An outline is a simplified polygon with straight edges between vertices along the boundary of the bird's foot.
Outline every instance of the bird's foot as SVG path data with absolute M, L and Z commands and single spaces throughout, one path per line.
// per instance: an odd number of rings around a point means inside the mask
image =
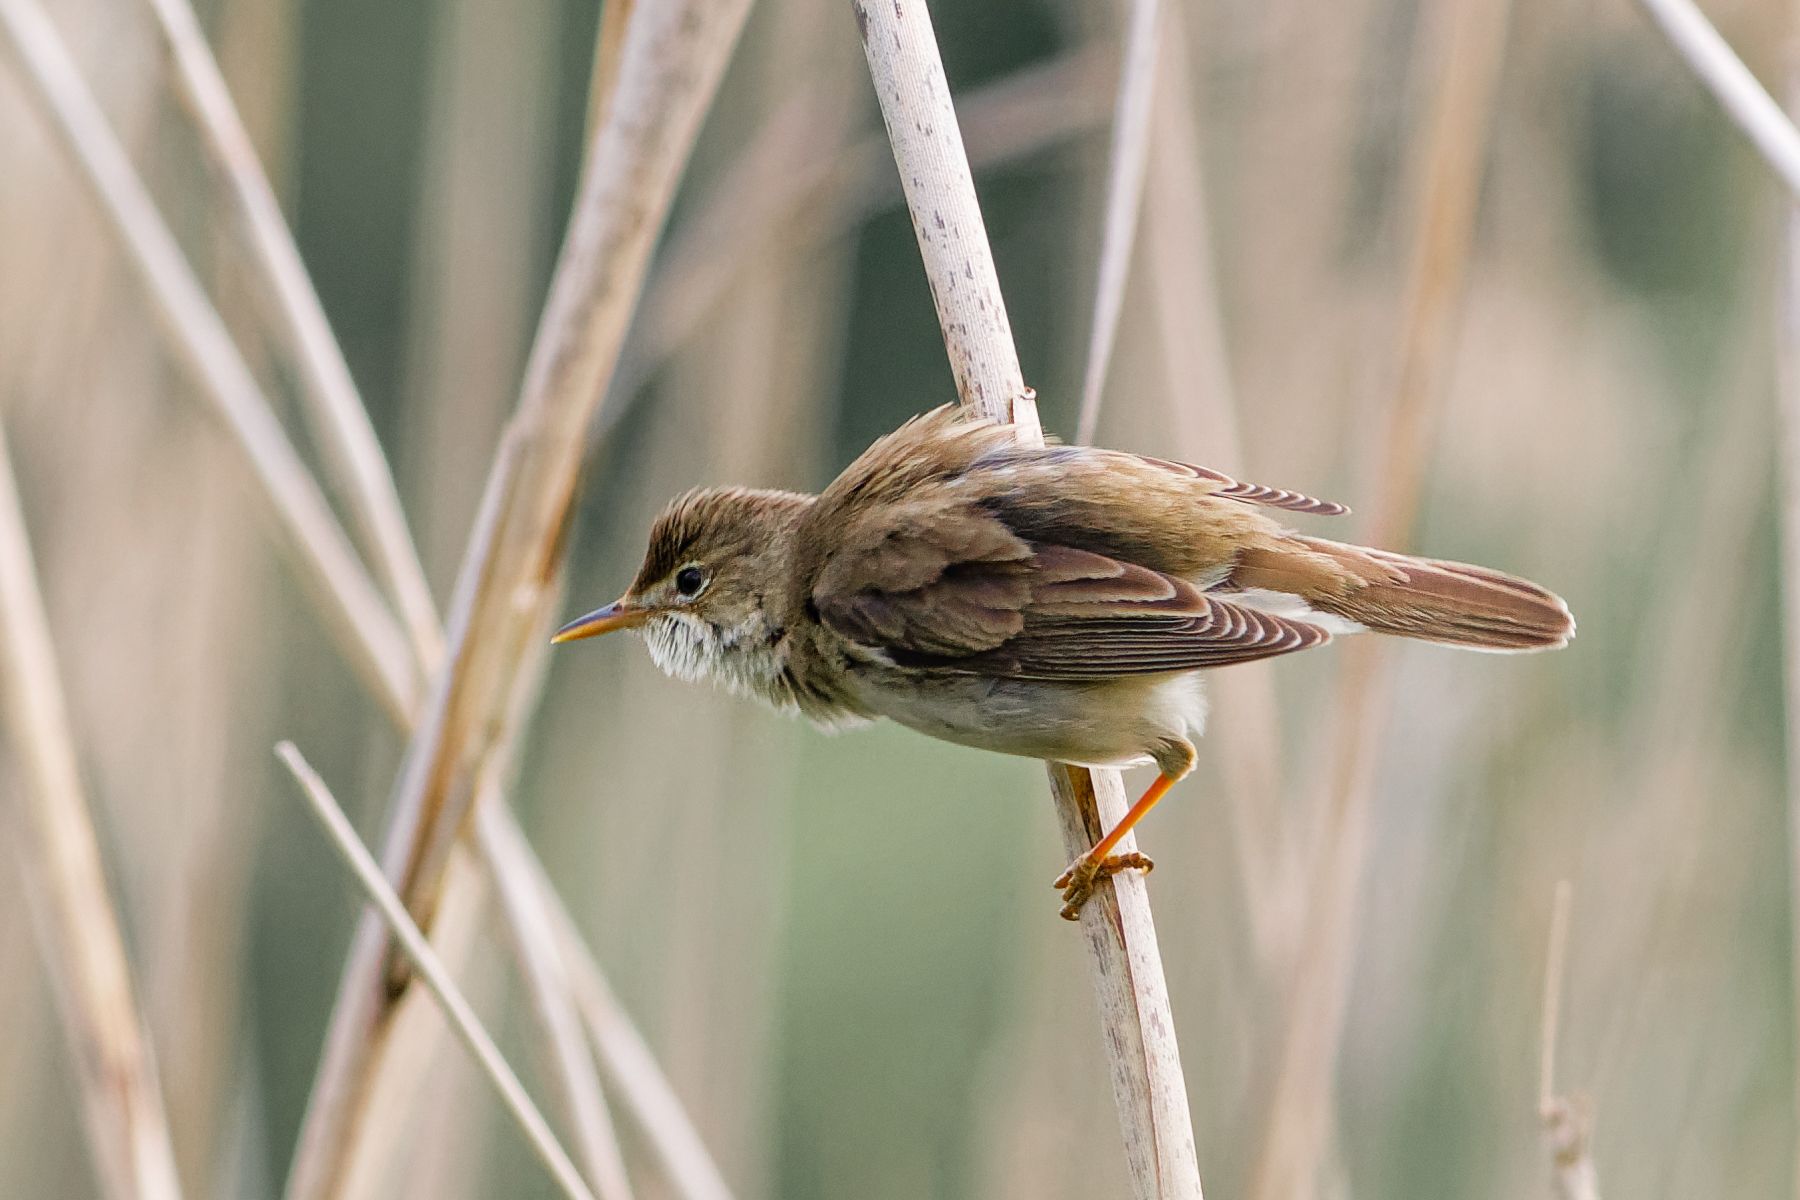
M 1154 867 L 1154 861 L 1140 852 L 1133 851 L 1097 859 L 1085 854 L 1077 859 L 1054 881 L 1053 886 L 1061 889 L 1064 902 L 1060 915 L 1066 920 L 1075 921 L 1099 881 L 1124 870 L 1136 869 L 1148 874 Z

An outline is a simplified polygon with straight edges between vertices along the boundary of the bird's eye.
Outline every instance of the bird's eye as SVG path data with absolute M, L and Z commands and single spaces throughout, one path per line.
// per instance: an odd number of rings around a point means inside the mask
M 675 576 L 675 585 L 680 594 L 687 597 L 695 596 L 701 589 L 705 581 L 705 576 L 701 569 L 695 566 L 688 566 L 681 569 Z

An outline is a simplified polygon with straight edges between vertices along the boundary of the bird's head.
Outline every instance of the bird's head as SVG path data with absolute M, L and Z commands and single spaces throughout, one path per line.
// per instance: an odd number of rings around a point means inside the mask
M 706 679 L 736 690 L 775 699 L 781 665 L 776 653 L 791 566 L 793 534 L 812 497 L 793 493 L 740 488 L 694 490 L 672 501 L 653 523 L 645 558 L 629 590 L 618 600 L 564 625 L 551 640 L 560 644 L 623 629 L 640 629 L 645 636 L 655 663 L 666 673 L 684 679 Z

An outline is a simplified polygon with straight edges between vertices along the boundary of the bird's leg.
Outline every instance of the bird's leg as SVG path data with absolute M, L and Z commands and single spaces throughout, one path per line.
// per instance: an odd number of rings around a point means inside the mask
M 1140 853 L 1112 854 L 1113 849 L 1168 791 L 1176 781 L 1176 777 L 1163 772 L 1111 831 L 1088 851 L 1077 859 L 1052 884 L 1062 890 L 1064 904 L 1060 915 L 1067 920 L 1076 920 L 1098 881 L 1125 869 L 1137 869 L 1147 872 L 1154 868 L 1153 860 Z

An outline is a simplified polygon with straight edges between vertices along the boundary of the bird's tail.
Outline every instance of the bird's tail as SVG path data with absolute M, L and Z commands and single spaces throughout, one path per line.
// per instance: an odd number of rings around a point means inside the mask
M 1563 599 L 1534 583 L 1480 566 L 1422 558 L 1290 534 L 1283 551 L 1247 551 L 1231 578 L 1230 586 L 1277 591 L 1301 598 L 1308 607 L 1373 631 L 1485 651 L 1516 652 L 1563 647 L 1574 634 L 1575 624 Z

